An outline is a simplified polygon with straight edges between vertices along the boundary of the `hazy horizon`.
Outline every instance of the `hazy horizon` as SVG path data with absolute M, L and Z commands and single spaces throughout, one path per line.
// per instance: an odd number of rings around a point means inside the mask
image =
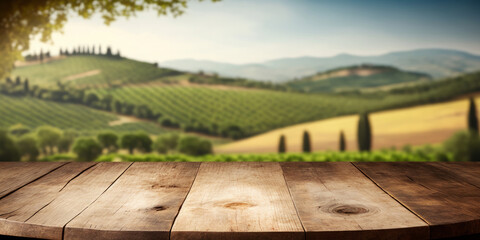
M 458 50 L 480 55 L 480 31 L 476 25 L 480 20 L 480 16 L 474 13 L 480 3 L 468 0 L 454 1 L 405 1 L 401 3 L 386 1 L 368 0 L 360 3 L 353 1 L 289 1 L 285 0 L 256 2 L 252 0 L 241 1 L 225 0 L 217 3 L 192 1 L 183 16 L 175 18 L 168 16 L 157 17 L 153 11 L 145 11 L 130 19 L 120 19 L 106 27 L 98 15 L 89 20 L 72 16 L 65 26 L 64 34 L 57 33 L 53 35 L 53 45 L 41 43 L 37 40 L 32 41 L 29 52 L 38 52 L 42 49 L 51 51 L 55 56 L 60 48 L 89 45 L 111 46 L 115 51 L 119 49 L 124 56 L 142 61 L 159 62 L 182 59 L 204 60 L 236 64 L 257 63 L 279 58 L 312 57 L 329 57 L 341 54 L 348 54 L 364 56 L 381 55 L 386 53 L 419 49 L 447 49 Z

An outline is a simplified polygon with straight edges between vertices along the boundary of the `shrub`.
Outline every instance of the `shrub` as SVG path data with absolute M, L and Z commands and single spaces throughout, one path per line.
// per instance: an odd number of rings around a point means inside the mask
M 27 127 L 21 124 L 17 124 L 12 126 L 9 128 L 9 133 L 17 137 L 21 137 L 21 136 L 26 134 L 30 132 L 31 131 L 30 128 Z
M 137 145 L 137 139 L 135 134 L 130 133 L 122 136 L 120 144 L 122 148 L 127 149 L 128 149 L 129 153 L 132 154 Z
M 172 134 L 167 134 L 158 136 L 153 146 L 154 150 L 155 150 L 160 153 L 167 153 L 168 151 L 175 150 L 177 147 L 179 139 L 179 135 L 178 134 L 170 133 Z
M 152 151 L 152 141 L 150 137 L 150 136 L 145 133 L 140 132 L 140 133 L 133 134 L 131 133 L 123 135 L 121 139 L 121 147 L 124 148 L 128 149 L 130 154 L 133 154 L 133 150 L 137 149 L 142 152 L 147 153 Z
M 73 150 L 77 155 L 77 159 L 80 161 L 92 161 L 94 160 L 102 154 L 102 148 L 100 144 L 95 140 L 91 138 L 81 138 L 77 139 L 74 145 Z
M 36 132 L 39 145 L 42 149 L 45 154 L 47 154 L 47 147 L 50 149 L 49 154 L 53 154 L 53 148 L 58 144 L 62 134 L 61 130 L 58 129 L 53 127 L 47 126 L 38 127 Z
M 149 135 L 145 133 L 137 133 L 136 135 L 137 143 L 137 147 L 141 152 L 148 153 L 152 151 L 152 141 Z
M 453 161 L 480 161 L 480 139 L 477 133 L 471 132 L 459 132 L 455 134 L 444 143 L 444 149 L 449 152 L 453 153 Z
M 37 142 L 35 138 L 33 136 L 25 135 L 26 136 L 22 136 L 17 142 L 17 145 L 21 156 L 28 156 L 29 161 L 36 161 L 40 153 L 37 146 Z
M 100 143 L 104 149 L 107 149 L 109 153 L 116 152 L 116 151 L 118 148 L 118 143 L 117 145 L 118 137 L 115 133 L 111 132 L 105 132 L 97 135 L 97 138 Z
M 71 146 L 75 140 L 76 137 L 78 137 L 78 133 L 74 130 L 69 129 L 69 130 L 64 131 L 62 136 L 59 141 L 57 146 L 58 150 L 58 152 L 63 153 L 67 152 L 69 151 Z
M 0 130 L 0 161 L 19 161 L 20 159 L 20 152 L 18 148 L 12 139 L 8 136 L 6 131 L 4 130 Z
M 202 155 L 211 154 L 213 150 L 212 149 L 212 145 L 210 141 L 196 137 L 192 136 L 185 136 L 179 139 L 177 150 L 178 149 L 179 152 L 189 155 L 198 156 Z

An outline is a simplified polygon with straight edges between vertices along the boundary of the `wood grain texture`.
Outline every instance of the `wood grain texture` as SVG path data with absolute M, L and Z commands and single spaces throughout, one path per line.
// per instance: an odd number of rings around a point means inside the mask
M 26 237 L 56 239 L 62 239 L 63 229 L 66 223 L 72 219 L 100 196 L 128 167 L 130 163 L 70 163 L 59 168 L 38 180 L 20 189 L 0 200 L 0 234 Z
M 22 162 L 0 162 L 0 198 L 5 196 L 31 182 L 47 174 L 51 171 L 67 163 L 53 162 L 46 163 L 36 162 L 32 163 Z
M 169 239 L 170 230 L 174 220 L 194 180 L 200 164 L 196 163 L 167 162 L 161 163 L 138 163 L 133 164 L 101 197 L 67 225 L 65 229 L 65 239 Z
M 279 163 L 239 162 L 231 163 L 202 163 L 192 188 L 186 199 L 174 224 L 170 239 L 299 239 L 304 239 L 304 232 L 296 212 L 294 205 L 283 177 Z
M 431 238 L 435 239 L 468 235 L 480 233 L 480 189 L 478 185 L 478 163 L 470 163 L 464 166 L 458 165 L 449 165 L 437 163 L 421 163 L 400 162 L 396 163 L 354 163 L 358 168 L 366 174 L 382 188 L 398 200 L 404 205 L 423 218 L 430 226 Z
M 429 239 L 428 225 L 392 198 L 361 173 L 355 166 L 348 162 L 306 163 L 281 163 L 287 183 L 293 198 L 301 220 L 306 232 L 307 239 Z

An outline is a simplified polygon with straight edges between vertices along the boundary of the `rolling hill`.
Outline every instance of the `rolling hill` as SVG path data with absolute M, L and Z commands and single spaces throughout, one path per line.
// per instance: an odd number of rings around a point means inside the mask
M 468 99 L 458 99 L 447 102 L 425 105 L 402 109 L 377 112 L 370 115 L 373 138 L 372 149 L 380 149 L 394 147 L 398 149 L 408 145 L 420 145 L 441 143 L 453 134 L 458 131 L 467 129 L 467 121 Z M 278 129 L 239 141 L 218 146 L 215 149 L 215 153 L 272 153 L 277 152 L 280 134 L 286 136 L 287 152 L 301 152 L 303 133 L 306 129 L 310 133 L 313 151 L 338 150 L 339 138 L 340 131 L 345 132 L 347 151 L 357 150 L 357 127 L 358 115 L 346 116 L 311 122 Z M 480 100 L 477 95 L 476 102 Z M 477 104 L 477 112 L 480 110 Z
M 195 72 L 201 70 L 212 72 L 216 72 L 221 75 L 254 79 L 265 81 L 282 82 L 288 81 L 292 79 L 313 75 L 319 72 L 346 66 L 358 65 L 367 63 L 369 64 L 393 66 L 402 70 L 407 71 L 426 73 L 436 79 L 441 78 L 458 76 L 459 75 L 480 70 L 480 56 L 475 55 L 465 52 L 455 50 L 437 49 L 420 49 L 408 51 L 393 52 L 376 56 L 359 56 L 347 54 L 342 54 L 330 57 L 301 57 L 276 59 L 260 63 L 244 64 L 232 64 L 219 62 L 187 59 L 167 61 L 160 64 L 164 66 L 176 69 Z
M 431 77 L 425 74 L 419 73 L 402 71 L 393 67 L 385 66 L 363 64 L 355 66 L 338 68 L 313 75 L 286 83 L 289 86 L 295 89 L 307 92 L 335 92 L 357 90 L 361 88 L 370 88 L 382 86 L 395 85 L 405 83 L 431 80 Z
M 111 58 L 100 56 L 74 56 L 42 64 L 20 67 L 15 70 L 12 75 L 30 79 L 31 90 L 27 93 L 23 93 L 22 86 L 12 83 L 0 86 L 0 90 L 6 94 L 22 94 L 16 100 L 29 99 L 54 105 L 54 100 L 63 104 L 72 102 L 93 108 L 130 115 L 142 115 L 141 117 L 153 122 L 170 122 L 169 127 L 179 127 L 186 131 L 233 138 L 243 138 L 278 128 L 300 123 L 369 111 L 375 111 L 448 100 L 459 95 L 480 90 L 480 73 L 467 75 L 453 79 L 421 84 L 408 88 L 404 87 L 387 91 L 378 91 L 370 93 L 342 94 L 310 94 L 275 90 L 277 85 L 249 85 L 255 82 L 224 78 L 213 75 L 188 73 L 157 67 L 152 64 L 126 59 Z M 15 115 L 29 115 L 21 112 L 13 112 L 8 115 L 13 119 L 21 119 Z M 95 118 L 83 121 L 86 125 L 90 121 L 95 122 Z M 65 111 L 58 107 L 54 111 Z M 26 107 L 25 112 L 33 111 Z M 105 123 L 99 127 L 107 127 Z
M 112 113 L 101 111 L 77 104 L 52 102 L 30 97 L 13 97 L 0 94 L 0 128 L 7 128 L 17 124 L 23 125 L 31 129 L 44 125 L 54 126 L 61 129 L 75 129 L 86 134 L 90 132 L 93 133 L 105 130 L 109 130 L 117 132 L 144 131 L 153 134 L 163 133 L 169 131 L 151 122 L 139 121 L 126 121 L 121 124 L 122 117 Z

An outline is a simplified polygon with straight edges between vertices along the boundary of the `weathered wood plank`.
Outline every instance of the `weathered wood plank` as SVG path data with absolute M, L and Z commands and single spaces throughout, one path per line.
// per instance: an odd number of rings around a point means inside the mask
M 131 163 L 70 163 L 52 172 L 44 177 L 20 189 L 0 200 L 0 234 L 27 237 L 55 239 L 61 239 L 64 225 L 72 219 L 102 194 L 128 167 Z
M 422 163 L 401 162 L 397 163 L 354 163 L 358 168 L 366 174 L 384 190 L 397 199 L 404 205 L 423 218 L 430 226 L 431 238 L 443 238 L 467 235 L 480 233 L 480 187 L 467 181 L 474 178 L 474 174 L 468 174 L 466 173 L 479 170 L 478 166 L 474 164 L 469 166 L 461 167 L 455 170 L 438 163 Z M 474 168 L 478 170 L 471 170 Z
M 429 239 L 428 225 L 423 221 L 384 192 L 366 177 L 354 166 L 350 163 L 345 162 L 311 163 L 300 163 L 285 163 L 281 164 L 290 191 L 306 233 L 307 239 Z
M 174 220 L 192 184 L 200 163 L 188 163 L 166 162 L 164 163 L 135 163 L 94 203 L 68 224 L 65 229 L 65 239 L 96 239 L 100 238 L 111 239 L 169 239 L 170 230 Z
M 23 162 L 0 162 L 0 198 L 1 198 L 20 188 L 33 181 L 47 174 L 51 171 L 67 163 L 53 162 L 44 163 L 38 162 L 31 163 Z
M 171 238 L 176 240 L 181 239 L 304 239 L 304 232 L 296 212 L 294 205 L 283 177 L 279 163 L 238 162 L 232 163 L 202 163 L 193 186 L 182 207 L 172 229 Z

